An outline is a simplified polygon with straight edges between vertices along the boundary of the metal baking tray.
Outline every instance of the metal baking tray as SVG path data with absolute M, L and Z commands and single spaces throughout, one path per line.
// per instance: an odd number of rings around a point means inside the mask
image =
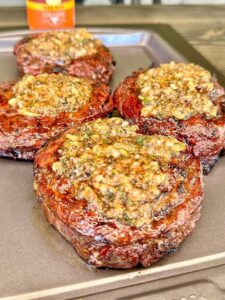
M 225 224 L 225 157 L 221 157 L 213 170 L 205 179 L 205 194 L 203 205 L 202 216 L 193 234 L 182 243 L 175 254 L 171 254 L 148 268 L 139 268 L 128 270 L 118 270 L 96 269 L 90 267 L 76 254 L 74 250 L 46 220 L 35 198 L 33 191 L 33 172 L 32 163 L 2 159 L 0 161 L 0 219 L 1 223 L 0 244 L 0 298 L 5 299 L 122 299 L 143 299 L 190 300 L 225 299 L 225 236 L 224 232 Z M 170 27 L 161 25 L 154 25 L 144 29 L 141 27 L 136 29 L 94 28 L 89 29 L 112 50 L 117 63 L 115 75 L 112 84 L 113 90 L 122 78 L 138 68 L 173 60 L 178 61 L 192 61 L 200 64 L 217 74 L 220 81 L 225 87 L 225 80 L 223 76 L 175 32 Z M 0 81 L 16 79 L 18 76 L 15 59 L 12 53 L 13 46 L 21 37 L 30 33 L 29 31 L 0 33 Z

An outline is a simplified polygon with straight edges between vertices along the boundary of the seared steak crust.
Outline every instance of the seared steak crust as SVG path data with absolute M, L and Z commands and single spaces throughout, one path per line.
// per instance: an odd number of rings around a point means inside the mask
M 24 51 L 24 48 L 29 41 L 33 39 L 38 38 L 39 34 L 35 34 L 28 37 L 23 38 L 15 45 L 14 50 L 14 54 L 16 57 L 18 69 L 21 75 L 28 74 L 36 75 L 44 73 L 62 73 L 74 76 L 81 77 L 104 82 L 108 83 L 112 77 L 115 67 L 115 62 L 112 55 L 107 47 L 103 45 L 97 45 L 97 54 L 88 55 L 80 57 L 74 59 L 68 64 L 63 65 L 56 62 L 51 62 L 47 61 L 43 58 L 34 56 L 30 53 Z
M 17 109 L 12 108 L 8 103 L 10 99 L 14 97 L 13 88 L 16 82 L 5 82 L 0 85 L 0 156 L 16 159 L 33 160 L 35 152 L 44 145 L 47 140 L 56 136 L 70 126 L 79 124 L 84 121 L 106 116 L 113 108 L 112 100 L 110 95 L 112 90 L 105 84 L 92 82 L 92 88 L 93 88 L 91 100 L 80 109 L 72 114 L 66 113 L 60 113 L 56 116 L 29 116 L 20 114 Z
M 65 164 L 65 159 L 61 157 L 65 141 L 68 137 L 77 143 L 78 139 L 70 136 L 79 134 L 80 129 L 70 128 L 56 139 L 48 142 L 36 155 L 34 168 L 35 176 L 34 186 L 36 195 L 48 220 L 61 234 L 64 238 L 70 242 L 80 256 L 92 266 L 127 269 L 139 265 L 148 266 L 166 255 L 175 251 L 177 247 L 193 230 L 200 216 L 201 202 L 203 193 L 202 186 L 202 175 L 200 162 L 191 155 L 183 151 L 172 159 L 166 172 L 170 179 L 170 188 L 175 187 L 175 192 L 166 190 L 160 195 L 153 200 L 152 212 L 144 220 L 142 226 L 134 226 L 134 219 L 122 219 L 106 216 L 105 211 L 101 211 L 91 199 L 89 195 L 76 198 L 74 188 L 79 177 L 73 177 L 73 184 L 68 183 L 67 168 L 60 172 L 54 171 L 60 160 Z M 91 179 L 94 173 L 90 173 L 85 166 L 85 182 L 94 192 L 99 193 L 93 186 Z M 123 206 L 129 205 L 125 211 L 129 212 L 133 203 L 127 198 L 123 198 Z M 121 185 L 116 194 L 116 202 L 118 207 L 118 196 L 121 191 Z M 144 136 L 138 134 L 138 143 L 143 142 Z M 81 176 L 79 172 L 73 170 L 72 175 Z M 112 204 L 112 194 L 106 207 Z M 182 178 L 182 184 L 178 184 L 178 178 Z M 122 212 L 119 208 L 116 217 Z M 134 199 L 138 204 L 141 199 Z M 91 146 L 90 141 L 88 141 L 89 150 Z M 149 188 L 149 198 L 152 193 Z M 117 174 L 116 169 L 111 172 Z M 129 138 L 126 145 L 129 147 Z M 114 161 L 121 158 L 116 156 L 115 160 Z M 112 124 L 112 131 L 115 129 Z M 120 143 L 120 137 L 117 142 Z M 129 157 L 126 159 L 134 159 Z M 107 170 L 107 166 L 103 169 Z M 92 166 L 94 167 L 94 160 Z
M 139 125 L 141 134 L 155 134 L 170 135 L 174 136 L 179 140 L 187 143 L 190 151 L 202 162 L 204 174 L 208 173 L 214 165 L 218 158 L 223 148 L 225 139 L 225 122 L 224 107 L 225 93 L 223 89 L 215 79 L 214 82 L 214 89 L 211 93 L 211 100 L 218 108 L 218 116 L 214 117 L 207 117 L 200 114 L 192 116 L 183 120 L 179 120 L 173 117 L 166 118 L 146 117 L 141 116 L 141 111 L 143 107 L 143 104 L 139 98 L 139 90 L 137 84 L 138 76 L 146 71 L 142 70 L 133 73 L 133 74 L 122 81 L 116 90 L 113 97 L 115 105 L 121 115 L 127 118 L 130 118 Z

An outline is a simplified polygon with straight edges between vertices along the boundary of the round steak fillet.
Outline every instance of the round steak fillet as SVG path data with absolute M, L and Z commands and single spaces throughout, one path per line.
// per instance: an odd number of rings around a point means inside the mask
M 159 67 L 135 72 L 120 83 L 114 94 L 114 100 L 116 107 L 122 116 L 135 119 L 140 128 L 140 132 L 146 134 L 154 134 L 171 135 L 175 136 L 178 140 L 186 142 L 191 152 L 202 162 L 204 173 L 207 174 L 213 166 L 222 150 L 224 145 L 225 135 L 225 124 L 224 107 L 225 96 L 224 89 L 220 86 L 215 77 L 201 67 L 193 64 L 187 64 L 170 62 L 170 64 L 163 64 Z
M 14 53 L 16 57 L 18 68 L 21 74 L 30 74 L 35 75 L 45 73 L 65 73 L 73 76 L 89 78 L 93 80 L 98 80 L 108 83 L 113 75 L 115 62 L 114 62 L 113 57 L 108 48 L 103 45 L 100 41 L 96 39 L 85 29 L 78 29 L 71 31 L 55 31 L 36 34 L 21 39 L 14 47 Z
M 34 167 L 35 176 L 34 187 L 36 195 L 48 220 L 72 245 L 80 256 L 92 266 L 127 269 L 139 265 L 148 266 L 167 254 L 174 252 L 178 246 L 193 230 L 200 215 L 201 203 L 203 194 L 202 183 L 202 171 L 200 162 L 186 151 L 186 145 L 173 137 L 168 137 L 160 135 L 144 135 L 137 133 L 139 129 L 137 125 L 133 125 L 119 118 L 100 119 L 82 124 L 78 127 L 68 129 L 57 138 L 48 142 L 36 155 Z
M 18 159 L 32 160 L 37 149 L 44 145 L 47 140 L 54 137 L 61 132 L 70 126 L 78 124 L 84 121 L 106 116 L 113 108 L 113 103 L 110 95 L 112 90 L 106 84 L 99 82 L 94 82 L 88 79 L 84 79 L 61 74 L 42 74 L 36 76 L 30 75 L 26 75 L 17 82 L 9 82 L 0 84 L 0 156 Z

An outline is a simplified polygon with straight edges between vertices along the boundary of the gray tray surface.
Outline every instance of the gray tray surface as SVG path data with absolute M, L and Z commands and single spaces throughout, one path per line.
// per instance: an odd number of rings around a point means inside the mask
M 90 267 L 81 259 L 77 255 L 69 244 L 46 221 L 37 202 L 33 193 L 33 168 L 32 163 L 15 161 L 3 159 L 0 160 L 1 175 L 0 180 L 0 210 L 1 228 L 0 251 L 0 297 L 14 299 L 62 299 L 66 298 L 89 299 L 141 299 L 162 299 L 192 299 L 224 299 L 225 279 L 224 273 L 225 255 L 225 208 L 224 204 L 225 190 L 224 180 L 225 170 L 225 157 L 222 157 L 205 181 L 205 194 L 201 218 L 194 233 L 180 246 L 176 253 L 168 256 L 149 268 L 139 268 L 126 271 L 118 270 L 97 270 Z M 99 29 L 90 30 L 110 47 L 115 57 L 117 65 L 112 87 L 114 89 L 121 79 L 140 67 L 147 67 L 153 62 L 157 65 L 162 62 L 177 61 L 186 61 L 187 59 L 177 52 L 154 31 L 115 29 Z M 29 32 L 0 34 L 0 81 L 16 79 L 18 76 L 15 59 L 12 53 L 13 46 L 17 40 Z M 127 286 L 131 286 L 128 291 Z M 198 273 L 200 277 L 196 277 Z

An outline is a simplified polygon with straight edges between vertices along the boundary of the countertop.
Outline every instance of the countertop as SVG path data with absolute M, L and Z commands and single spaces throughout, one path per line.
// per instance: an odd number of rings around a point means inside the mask
M 225 76 L 225 5 L 202 5 L 194 6 L 190 5 L 174 6 L 157 5 L 153 6 L 124 6 L 117 5 L 113 6 L 76 6 L 76 24 L 80 26 L 109 25 L 119 24 L 132 25 L 139 24 L 162 23 L 169 24 L 177 31 L 203 55 L 221 71 Z M 13 29 L 26 27 L 26 9 L 22 7 L 4 8 L 0 8 L 0 29 Z

